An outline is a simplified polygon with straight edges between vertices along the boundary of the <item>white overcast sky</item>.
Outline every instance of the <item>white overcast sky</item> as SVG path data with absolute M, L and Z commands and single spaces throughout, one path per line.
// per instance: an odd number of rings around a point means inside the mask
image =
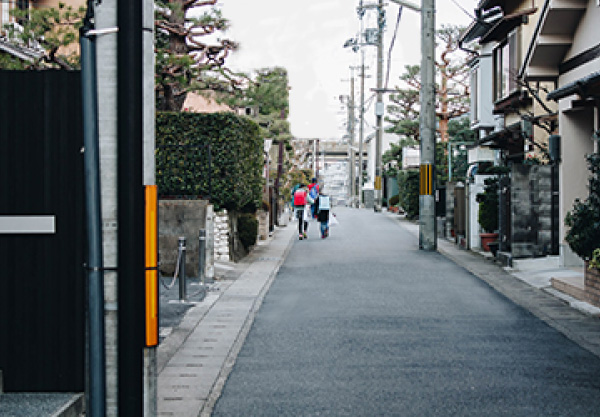
M 290 88 L 290 122 L 293 135 L 299 138 L 317 138 L 326 139 L 341 138 L 345 133 L 344 122 L 347 116 L 338 96 L 350 94 L 350 66 L 360 65 L 360 54 L 343 47 L 345 40 L 359 35 L 360 23 L 356 10 L 359 0 L 220 0 L 219 4 L 225 17 L 230 20 L 231 27 L 225 36 L 240 43 L 240 49 L 229 58 L 228 65 L 235 69 L 248 72 L 260 68 L 279 66 L 288 69 Z M 392 55 L 389 88 L 394 87 L 405 64 L 420 64 L 420 15 L 404 7 Z M 458 3 L 472 15 L 478 0 L 436 0 L 436 27 L 447 22 L 467 26 L 472 19 L 455 4 Z M 376 48 L 371 46 L 365 48 L 366 54 L 365 66 L 368 66 L 365 97 L 369 98 L 373 94 L 369 89 L 375 87 L 376 73 Z M 398 4 L 387 2 L 387 26 L 384 36 L 386 67 L 389 43 L 393 36 L 399 9 Z M 368 21 L 374 19 L 374 14 L 365 16 L 365 28 L 375 26 Z M 365 112 L 369 118 L 375 112 L 372 104 Z M 355 84 L 356 101 L 359 97 L 358 78 Z M 364 0 L 364 4 L 377 3 L 377 0 Z M 366 135 L 371 129 L 367 126 Z M 418 0 L 412 2 L 420 4 Z

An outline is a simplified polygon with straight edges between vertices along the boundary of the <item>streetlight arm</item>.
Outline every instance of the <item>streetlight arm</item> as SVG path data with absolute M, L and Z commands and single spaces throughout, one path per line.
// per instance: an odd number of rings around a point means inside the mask
M 417 12 L 421 12 L 421 8 L 418 6 L 410 2 L 403 0 L 389 0 L 404 7 L 406 7 L 412 10 Z

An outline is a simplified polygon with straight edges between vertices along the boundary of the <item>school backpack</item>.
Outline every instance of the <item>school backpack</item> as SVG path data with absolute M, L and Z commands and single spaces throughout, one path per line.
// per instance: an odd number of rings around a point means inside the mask
M 321 195 L 319 198 L 319 210 L 330 210 L 330 197 L 325 195 Z
M 306 205 L 306 202 L 307 194 L 305 190 L 299 189 L 294 194 L 294 206 L 302 206 Z
M 319 185 L 317 184 L 315 184 L 310 190 L 309 196 L 310 194 L 311 199 L 315 200 L 318 196 L 319 190 Z

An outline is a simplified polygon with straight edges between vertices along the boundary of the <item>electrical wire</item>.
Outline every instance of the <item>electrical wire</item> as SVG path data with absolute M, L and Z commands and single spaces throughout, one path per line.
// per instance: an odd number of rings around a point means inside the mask
M 451 0 L 457 7 L 473 20 L 478 20 L 470 13 L 456 0 Z
M 396 40 L 400 22 L 402 14 L 403 9 L 403 5 L 399 7 L 398 15 L 394 32 L 390 45 L 388 52 L 388 60 L 387 67 L 385 84 L 384 88 L 387 90 L 388 86 L 391 68 L 391 57 L 393 48 L 395 44 L 395 40 Z

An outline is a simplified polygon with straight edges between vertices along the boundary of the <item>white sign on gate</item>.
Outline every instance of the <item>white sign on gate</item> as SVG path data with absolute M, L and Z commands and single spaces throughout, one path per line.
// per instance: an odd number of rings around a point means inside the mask
M 56 219 L 54 215 L 36 216 L 1 215 L 0 216 L 0 234 L 52 234 L 56 233 Z

